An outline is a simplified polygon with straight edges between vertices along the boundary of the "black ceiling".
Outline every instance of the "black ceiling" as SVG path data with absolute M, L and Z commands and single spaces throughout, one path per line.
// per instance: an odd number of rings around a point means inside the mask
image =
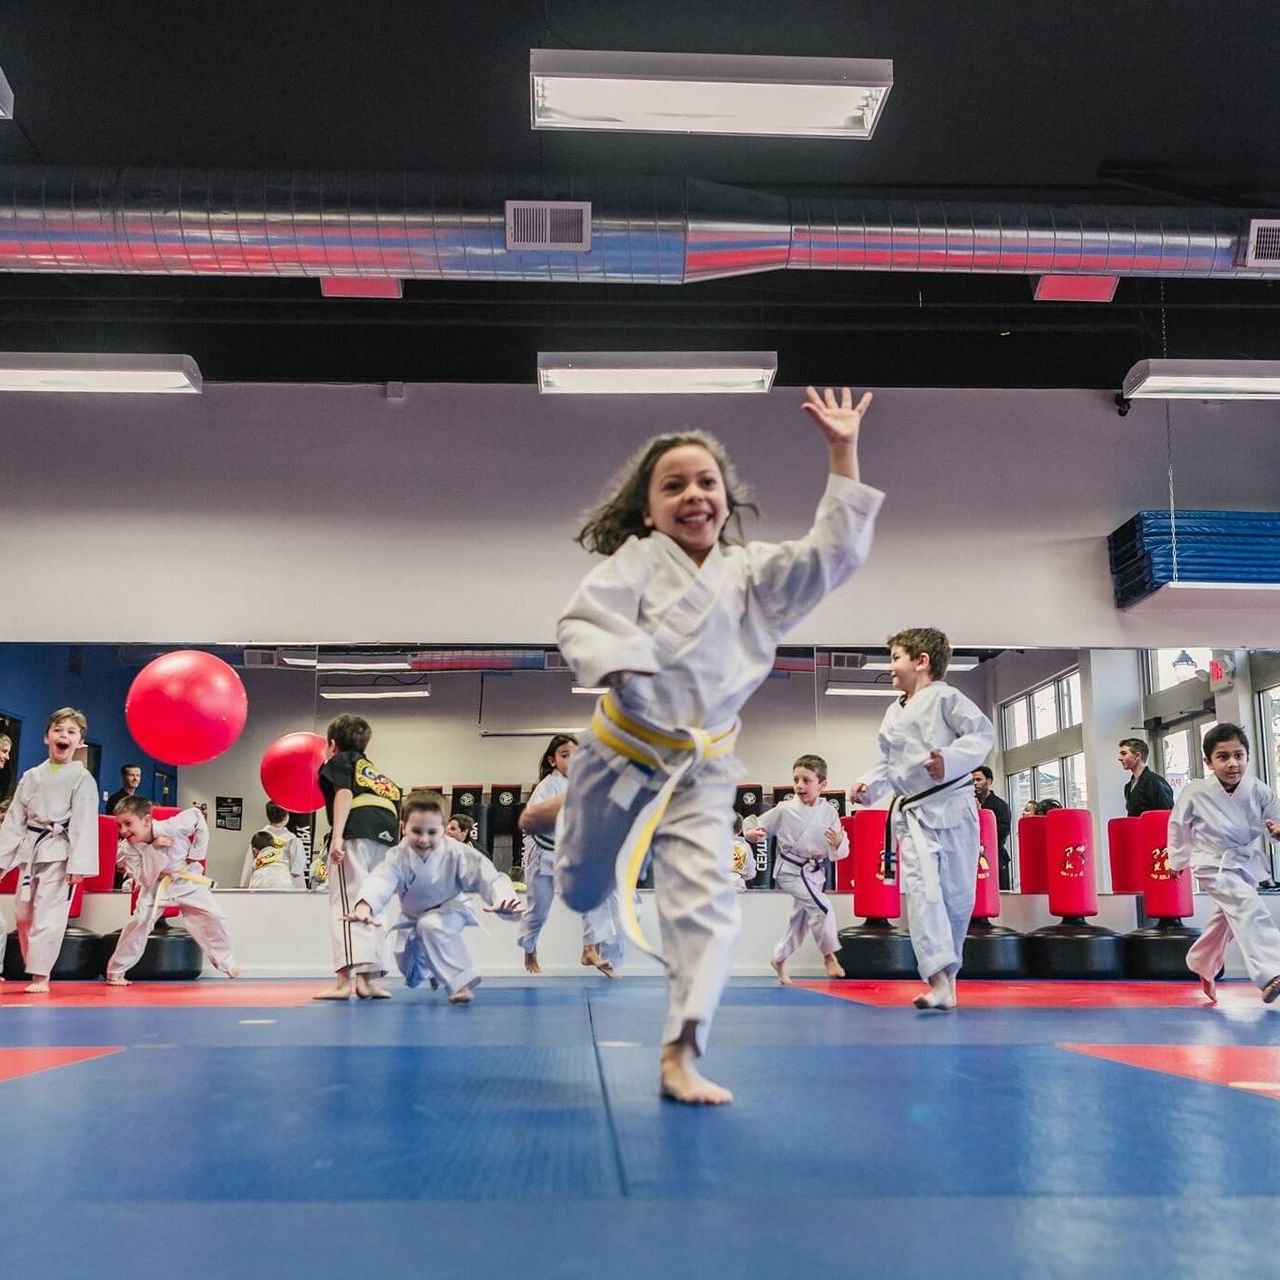
M 0 63 L 17 96 L 17 123 L 0 123 L 0 164 L 662 174 L 786 191 L 951 195 L 1017 200 L 1280 208 L 1280 7 L 1272 0 L 1086 0 L 992 0 L 980 6 L 918 0 L 604 4 L 599 1 L 227 0 L 129 0 L 0 0 Z M 538 349 L 713 347 L 779 350 L 781 382 L 843 378 L 880 385 L 1115 386 L 1134 359 L 1161 354 L 1280 358 L 1280 286 L 1268 282 L 1176 281 L 1160 282 L 1123 279 L 1111 305 L 1035 303 L 1023 277 L 787 272 L 681 287 L 547 286 L 409 282 L 402 302 L 322 301 L 316 281 L 29 275 L 0 276 L 0 348 L 178 350 L 195 355 L 208 379 L 529 381 Z M 893 58 L 896 82 L 872 143 L 532 133 L 528 119 L 528 49 L 565 46 Z

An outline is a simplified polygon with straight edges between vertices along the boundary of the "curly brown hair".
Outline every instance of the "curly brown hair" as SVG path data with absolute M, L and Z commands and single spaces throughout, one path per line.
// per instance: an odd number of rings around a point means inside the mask
M 759 514 L 749 492 L 739 479 L 721 443 L 708 432 L 692 430 L 655 437 L 647 442 L 616 475 L 606 491 L 610 495 L 588 513 L 576 540 L 588 551 L 610 556 L 632 536 L 646 537 L 652 531 L 645 523 L 650 481 L 659 459 L 670 450 L 687 445 L 701 446 L 709 452 L 719 468 L 724 484 L 729 516 L 720 535 L 721 544 L 727 545 L 744 540 L 738 513 L 744 510 Z M 734 536 L 727 536 L 730 523 L 734 525 Z

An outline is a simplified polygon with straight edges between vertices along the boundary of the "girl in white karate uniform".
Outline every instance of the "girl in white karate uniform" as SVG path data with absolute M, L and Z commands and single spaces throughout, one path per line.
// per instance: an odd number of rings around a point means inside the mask
M 16 865 L 22 869 L 14 909 L 24 964 L 31 978 L 27 993 L 47 993 L 50 973 L 57 962 L 65 935 L 74 886 L 98 870 L 97 792 L 95 778 L 73 755 L 83 744 L 88 722 L 82 712 L 68 706 L 55 711 L 47 722 L 45 736 L 49 759 L 23 774 L 0 829 L 0 876 Z
M 747 839 L 763 834 L 776 839 L 775 885 L 793 897 L 794 905 L 786 932 L 775 948 L 770 963 L 782 985 L 793 985 L 787 971 L 787 960 L 801 946 L 807 933 L 812 935 L 823 956 L 826 975 L 837 979 L 846 976 L 836 957 L 838 941 L 835 917 L 825 893 L 827 863 L 845 858 L 850 848 L 836 808 L 820 795 L 827 778 L 827 763 L 818 755 L 802 755 L 793 764 L 794 795 L 764 813 L 743 823 Z
M 554 734 L 539 760 L 539 779 L 525 807 L 529 820 L 522 815 L 524 869 L 528 906 L 522 918 L 517 940 L 525 954 L 525 970 L 532 974 L 542 973 L 537 954 L 538 941 L 554 900 L 555 837 L 545 829 L 549 818 L 553 823 L 566 791 L 569 762 L 578 740 L 572 735 Z M 615 966 L 621 963 L 625 949 L 620 913 L 616 908 L 617 896 L 615 891 L 595 910 L 583 916 L 583 946 L 580 964 L 598 969 L 608 977 L 616 977 Z
M 1250 977 L 1268 1005 L 1280 997 L 1280 929 L 1258 895 L 1258 883 L 1270 876 L 1264 833 L 1280 839 L 1280 801 L 1270 787 L 1248 772 L 1249 743 L 1243 727 L 1223 722 L 1205 733 L 1202 750 L 1210 775 L 1188 782 L 1177 797 L 1168 825 L 1169 866 L 1177 872 L 1190 868 L 1198 892 L 1210 895 L 1215 905 L 1207 925 L 1188 953 L 1185 963 L 1198 975 L 1207 998 L 1216 1002 L 1216 978 L 1222 967 L 1226 949 L 1233 936 L 1239 947 Z
M 611 496 L 589 517 L 578 541 L 609 558 L 588 573 L 559 621 L 558 644 L 583 684 L 609 684 L 570 767 L 568 788 L 557 831 L 557 881 L 567 906 L 592 911 L 617 886 L 628 934 L 644 947 L 631 892 L 648 855 L 652 855 L 662 955 L 668 978 L 668 1013 L 661 1040 L 660 1092 L 684 1103 L 729 1103 L 732 1093 L 702 1076 L 697 1065 L 733 959 L 741 919 L 732 869 L 732 803 L 741 768 L 732 754 L 741 708 L 772 670 L 780 638 L 858 568 L 866 556 L 882 494 L 859 482 L 856 445 L 861 419 L 872 398 L 807 390 L 805 409 L 826 437 L 829 479 L 809 534 L 779 545 L 730 543 L 725 530 L 745 499 L 720 443 L 698 431 L 652 440 L 623 472 Z
M 946 1011 L 957 1006 L 956 981 L 975 898 L 980 838 L 972 771 L 985 761 L 994 744 L 994 726 L 972 701 L 942 680 L 952 653 L 947 636 L 930 627 L 902 631 L 889 639 L 892 685 L 903 693 L 887 709 L 878 734 L 883 760 L 850 790 L 854 803 L 871 803 L 892 795 L 887 839 L 900 847 L 910 935 L 920 974 L 929 984 L 929 991 L 912 999 L 916 1008 Z

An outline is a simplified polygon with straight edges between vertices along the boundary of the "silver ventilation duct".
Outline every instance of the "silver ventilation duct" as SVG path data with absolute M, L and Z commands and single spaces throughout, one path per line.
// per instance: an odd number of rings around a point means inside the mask
M 1247 265 L 1250 214 L 1214 209 L 794 198 L 705 182 L 641 177 L 538 178 L 268 171 L 52 168 L 0 167 L 0 271 L 29 272 L 394 278 L 674 284 L 785 269 L 1099 275 L 1201 278 L 1280 278 L 1280 270 Z M 590 201 L 592 212 L 590 251 L 541 252 L 506 248 L 504 206 L 509 199 Z

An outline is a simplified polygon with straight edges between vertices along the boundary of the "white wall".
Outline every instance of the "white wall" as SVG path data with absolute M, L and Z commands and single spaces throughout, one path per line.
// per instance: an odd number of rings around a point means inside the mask
M 571 540 L 579 514 L 632 449 L 654 430 L 685 424 L 710 426 L 722 435 L 743 476 L 757 486 L 765 517 L 750 526 L 754 537 L 781 538 L 804 530 L 823 481 L 823 450 L 791 387 L 758 397 L 675 399 L 541 397 L 525 386 L 411 385 L 402 401 L 387 400 L 380 386 L 212 385 L 199 397 L 7 395 L 0 399 L 0 424 L 6 432 L 0 526 L 9 598 L 60 603 L 5 612 L 3 638 L 40 640 L 548 642 L 561 604 L 591 561 Z M 1120 420 L 1107 392 L 883 389 L 865 425 L 864 474 L 888 493 L 871 564 L 794 633 L 797 643 L 872 644 L 912 620 L 942 626 L 961 645 L 1023 646 L 1266 645 L 1280 635 L 1280 605 L 1240 611 L 1166 607 L 1123 616 L 1113 608 L 1104 538 L 1137 510 L 1167 504 L 1163 406 L 1141 403 Z M 1280 489 L 1276 407 L 1231 403 L 1174 406 L 1179 506 L 1275 510 Z M 154 587 L 137 593 L 117 588 L 126 571 Z

